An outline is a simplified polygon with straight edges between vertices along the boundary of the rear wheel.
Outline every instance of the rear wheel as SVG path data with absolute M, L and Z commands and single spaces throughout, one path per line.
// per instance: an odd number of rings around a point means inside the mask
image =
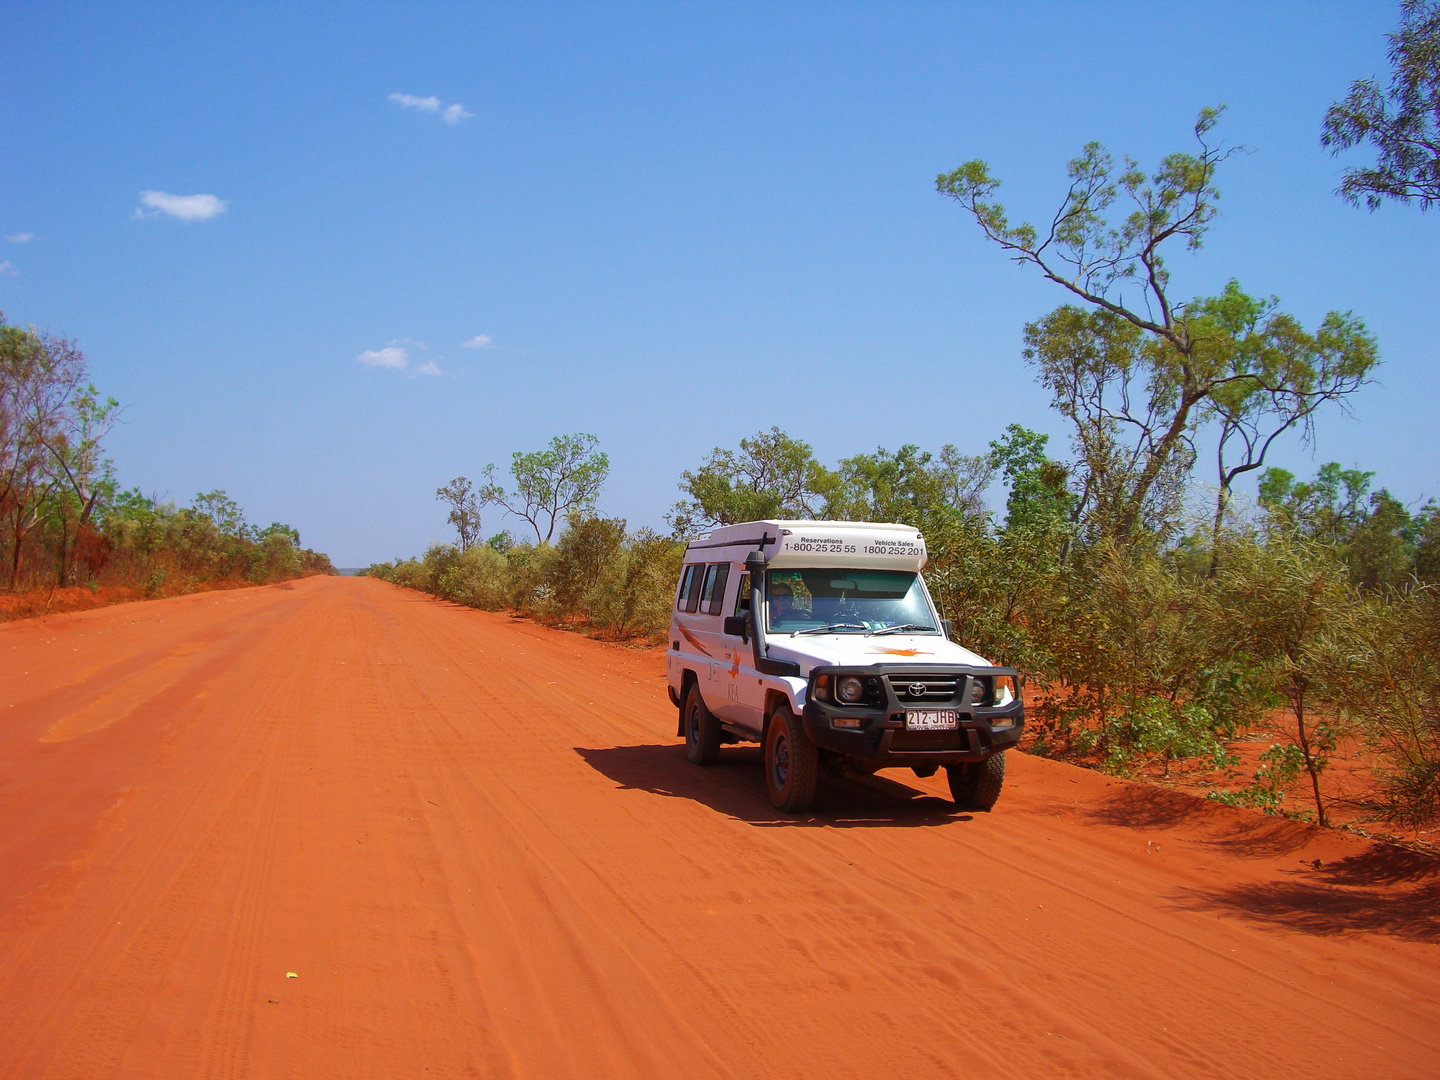
M 765 741 L 765 765 L 768 792 L 772 803 L 777 809 L 789 813 L 801 813 L 810 808 L 815 795 L 819 762 L 817 749 L 789 707 L 782 705 L 772 714 Z
M 704 766 L 714 765 L 718 762 L 722 731 L 719 720 L 709 711 L 697 687 L 692 685 L 686 695 L 684 713 L 684 725 L 687 759 L 692 763 Z
M 981 811 L 990 811 L 998 799 L 1003 785 L 1005 770 L 1005 752 L 999 752 L 981 762 L 975 762 L 946 766 L 947 778 L 954 802 L 962 808 Z

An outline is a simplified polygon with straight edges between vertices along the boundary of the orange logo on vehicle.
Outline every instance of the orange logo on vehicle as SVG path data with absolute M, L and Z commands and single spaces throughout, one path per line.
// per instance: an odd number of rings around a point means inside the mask
M 933 655 L 929 652 L 913 648 L 880 648 L 872 651 L 882 654 L 909 657 L 913 657 L 923 655 Z

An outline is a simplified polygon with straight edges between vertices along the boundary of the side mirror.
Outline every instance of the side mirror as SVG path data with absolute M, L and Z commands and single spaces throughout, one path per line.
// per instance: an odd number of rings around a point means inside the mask
M 953 639 L 954 630 L 953 621 L 946 619 L 941 619 L 941 628 L 947 639 Z
M 733 615 L 725 618 L 723 624 L 723 633 L 728 636 L 739 637 L 743 639 L 748 639 L 748 621 L 746 616 L 740 615 Z

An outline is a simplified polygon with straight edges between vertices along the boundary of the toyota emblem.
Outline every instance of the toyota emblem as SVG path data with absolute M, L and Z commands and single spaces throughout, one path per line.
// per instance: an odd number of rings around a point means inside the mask
M 907 691 L 910 697 L 923 697 L 927 689 L 926 684 L 917 682 L 909 684 Z

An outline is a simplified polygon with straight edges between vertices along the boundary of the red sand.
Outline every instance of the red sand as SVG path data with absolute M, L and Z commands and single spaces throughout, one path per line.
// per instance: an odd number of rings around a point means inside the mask
M 955 813 L 938 778 L 919 782 L 905 772 L 823 787 L 813 815 L 792 821 L 770 810 L 754 749 L 727 749 L 711 771 L 686 764 L 657 656 L 450 605 L 373 580 L 319 577 L 281 587 L 206 594 L 7 624 L 0 629 L 0 1077 L 548 1077 L 1435 1076 L 1440 1025 L 1440 876 L 1434 863 L 1394 850 L 1016 754 L 994 814 Z

